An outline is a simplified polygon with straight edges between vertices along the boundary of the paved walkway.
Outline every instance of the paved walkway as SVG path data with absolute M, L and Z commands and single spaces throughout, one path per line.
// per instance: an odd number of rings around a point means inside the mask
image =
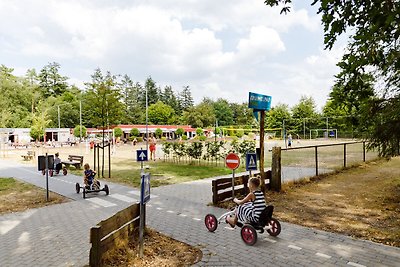
M 400 266 L 400 249 L 360 240 L 282 222 L 282 232 L 279 237 L 273 238 L 267 235 L 259 235 L 259 240 L 254 247 L 247 246 L 241 241 L 239 229 L 232 229 L 222 224 L 213 234 L 207 231 L 202 220 L 207 213 L 222 214 L 224 210 L 206 205 L 211 201 L 211 179 L 167 186 L 152 189 L 152 198 L 148 205 L 148 226 L 184 242 L 200 247 L 204 256 L 197 266 Z M 79 176 L 68 175 L 50 178 L 50 188 L 73 199 L 71 202 L 17 213 L 9 214 L 0 217 L 0 266 L 82 266 L 88 263 L 89 243 L 89 230 L 93 225 L 126 207 L 139 198 L 139 193 L 137 189 L 110 183 L 111 193 L 108 197 L 101 193 L 85 200 L 74 192 L 74 182 L 82 180 Z M 1 177 L 12 176 L 25 180 L 43 187 L 45 184 L 43 176 L 30 166 L 14 164 L 0 160 Z

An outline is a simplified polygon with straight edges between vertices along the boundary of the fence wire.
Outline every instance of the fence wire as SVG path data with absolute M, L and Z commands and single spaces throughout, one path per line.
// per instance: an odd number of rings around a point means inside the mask
M 378 153 L 375 151 L 368 151 L 365 147 L 365 143 L 361 142 L 349 142 L 345 143 L 340 143 L 301 147 L 297 147 L 294 149 L 282 149 L 281 157 L 282 173 L 282 182 L 297 180 L 306 177 L 310 177 L 335 171 L 345 167 L 371 160 L 378 157 Z

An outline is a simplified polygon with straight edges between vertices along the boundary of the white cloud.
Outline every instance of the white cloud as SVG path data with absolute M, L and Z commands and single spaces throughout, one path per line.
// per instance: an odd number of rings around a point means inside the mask
M 54 61 L 59 62 L 66 76 L 78 85 L 90 79 L 90 72 L 99 67 L 117 74 L 129 74 L 133 79 L 141 82 L 150 75 L 161 85 L 171 84 L 179 89 L 184 85 L 189 85 L 197 102 L 205 96 L 216 98 L 223 97 L 236 102 L 246 101 L 248 92 L 252 90 L 266 90 L 281 102 L 295 103 L 302 93 L 316 95 L 322 102 L 327 93 L 319 93 L 328 90 L 335 72 L 335 52 L 318 51 L 312 55 L 304 54 L 301 60 L 281 62 L 281 57 L 293 52 L 284 42 L 283 36 L 290 36 L 293 31 L 321 33 L 320 16 L 310 14 L 306 9 L 293 10 L 289 15 L 284 16 L 279 14 L 280 9 L 266 7 L 262 1 L 256 0 L 241 1 L 237 0 L 201 1 L 156 0 L 114 1 L 101 1 L 55 0 L 21 1 L 1 0 L 0 5 L 0 59 L 5 60 L 1 63 L 17 69 L 28 68 Z M 297 52 L 301 54 L 301 46 Z

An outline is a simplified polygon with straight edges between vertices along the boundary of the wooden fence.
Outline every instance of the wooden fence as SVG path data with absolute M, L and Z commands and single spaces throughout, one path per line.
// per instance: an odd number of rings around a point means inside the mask
M 140 204 L 135 204 L 117 213 L 111 217 L 99 223 L 90 230 L 90 241 L 92 245 L 90 251 L 89 266 L 102 266 L 102 255 L 109 250 L 114 248 L 119 241 L 128 240 L 138 240 L 140 217 Z
M 212 181 L 213 203 L 214 205 L 227 199 L 232 199 L 232 178 L 221 178 Z M 234 190 L 235 195 L 237 194 L 244 195 L 249 192 L 247 184 L 250 175 L 243 175 L 235 177 Z M 265 172 L 266 174 L 266 179 L 265 181 L 267 189 L 269 187 L 269 183 L 271 179 L 271 171 L 269 170 Z

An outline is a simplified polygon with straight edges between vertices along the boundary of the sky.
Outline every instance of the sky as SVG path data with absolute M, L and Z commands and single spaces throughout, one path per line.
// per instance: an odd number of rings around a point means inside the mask
M 24 75 L 28 69 L 34 68 L 38 71 L 51 61 L 61 64 L 60 73 L 70 78 L 69 83 L 84 88 L 83 83 L 88 81 L 96 68 L 116 74 L 127 74 L 135 81 L 142 83 L 150 76 L 161 88 L 169 84 L 178 92 L 186 85 L 190 86 L 195 103 L 199 103 L 205 96 L 214 99 L 223 98 L 236 103 L 247 102 L 249 91 L 272 96 L 272 106 L 280 103 L 294 106 L 302 96 L 313 96 L 319 110 L 324 106 L 338 70 L 336 64 L 343 54 L 346 40 L 342 40 L 331 50 L 324 50 L 321 16 L 316 14 L 317 8 L 310 5 L 311 1 L 294 0 L 292 12 L 287 15 L 280 15 L 280 8 L 267 7 L 262 0 L 84 0 L 0 0 L 0 63 L 14 69 L 14 75 Z

